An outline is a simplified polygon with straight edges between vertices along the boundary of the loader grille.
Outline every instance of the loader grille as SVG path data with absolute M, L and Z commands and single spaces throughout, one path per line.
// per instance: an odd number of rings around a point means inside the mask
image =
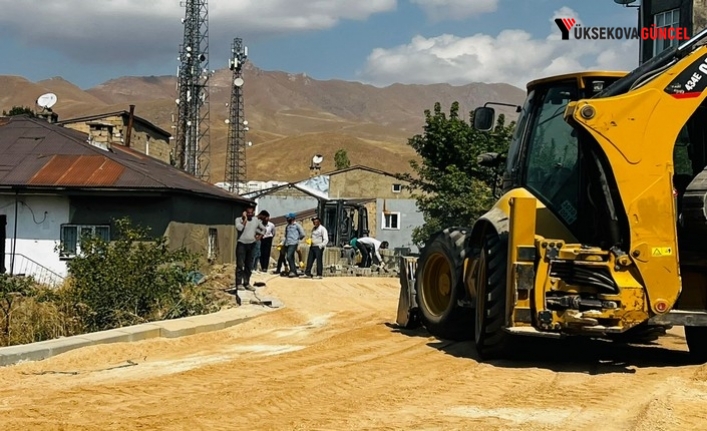
M 550 276 L 559 278 L 571 285 L 586 286 L 590 286 L 613 293 L 618 293 L 618 288 L 615 282 L 606 268 L 588 267 L 577 265 L 572 261 L 564 261 L 558 260 L 551 263 Z

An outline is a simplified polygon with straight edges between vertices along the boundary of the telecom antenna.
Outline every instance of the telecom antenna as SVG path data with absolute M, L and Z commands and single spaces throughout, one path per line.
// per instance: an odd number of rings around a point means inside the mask
M 180 46 L 177 91 L 176 141 L 175 146 L 177 167 L 198 178 L 208 181 L 210 172 L 210 122 L 208 81 L 213 72 L 209 71 L 208 20 L 208 0 L 183 0 L 179 5 L 185 8 L 185 17 L 182 21 L 184 28 L 183 42 Z
M 244 65 L 247 59 L 247 47 L 243 47 L 242 38 L 234 38 L 232 45 L 232 55 L 229 61 L 229 68 L 233 73 L 232 89 L 229 107 L 229 116 L 227 120 L 229 127 L 227 147 L 227 163 L 225 171 L 225 181 L 229 186 L 229 191 L 240 195 L 240 185 L 246 182 L 247 175 L 246 166 L 246 147 L 245 134 L 249 130 L 248 123 L 244 116 L 244 103 L 243 90 L 244 80 L 242 76 Z

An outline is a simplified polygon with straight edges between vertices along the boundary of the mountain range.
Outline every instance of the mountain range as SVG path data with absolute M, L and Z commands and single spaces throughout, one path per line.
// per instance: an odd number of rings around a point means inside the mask
M 395 84 L 382 88 L 357 82 L 338 80 L 317 80 L 301 74 L 262 70 L 247 62 L 243 74 L 244 82 L 245 116 L 249 123 L 247 138 L 253 145 L 247 149 L 247 176 L 249 180 L 269 180 L 292 181 L 308 177 L 310 160 L 314 154 L 323 154 L 322 171 L 334 170 L 334 153 L 341 148 L 345 149 L 352 164 L 360 164 L 391 172 L 408 172 L 410 160 L 416 158 L 416 154 L 407 144 L 408 139 L 423 130 L 425 109 L 432 109 L 438 101 L 446 111 L 453 101 L 458 101 L 462 112 L 466 113 L 488 101 L 520 104 L 526 95 L 522 89 L 506 84 L 471 83 L 460 87 L 446 84 L 412 85 Z M 0 76 L 0 109 L 7 110 L 14 106 L 34 107 L 37 97 L 46 92 L 54 92 L 59 98 L 53 109 L 61 119 L 126 109 L 134 103 L 136 114 L 173 133 L 177 78 L 173 76 L 120 77 L 85 90 L 58 76 L 33 83 L 21 76 Z M 226 122 L 233 79 L 230 69 L 216 70 L 209 82 L 211 169 L 210 182 L 224 181 L 228 126 Z M 513 120 L 516 114 L 512 110 L 498 109 Z

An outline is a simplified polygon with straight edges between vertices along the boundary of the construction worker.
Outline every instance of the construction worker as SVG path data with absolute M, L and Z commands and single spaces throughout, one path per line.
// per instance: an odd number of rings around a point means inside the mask
M 365 265 L 362 265 L 362 267 L 370 267 L 372 263 L 372 258 L 374 254 L 378 264 L 383 268 L 386 266 L 379 251 L 381 249 L 387 249 L 390 244 L 386 241 L 380 241 L 374 238 L 370 237 L 363 237 L 358 239 L 356 244 L 361 245 L 367 250 L 366 256 L 366 260 Z
M 257 215 L 265 227 L 265 232 L 263 236 L 260 240 L 259 253 L 259 259 L 254 261 L 253 269 L 256 270 L 259 262 L 261 271 L 266 272 L 269 266 L 273 240 L 275 233 L 275 225 L 270 220 L 270 215 L 268 211 L 263 210 Z
M 236 270 L 236 285 L 237 289 L 244 289 L 254 291 L 254 287 L 250 285 L 250 279 L 252 272 L 253 253 L 256 243 L 264 233 L 265 229 L 260 220 L 254 217 L 255 207 L 249 206 L 235 222 L 236 228 L 238 235 L 236 250 L 236 259 L 237 263 Z
M 313 223 L 313 228 L 311 237 L 308 241 L 310 244 L 306 268 L 304 274 L 305 277 L 312 278 L 312 267 L 316 258 L 317 268 L 317 274 L 315 278 L 321 279 L 323 274 L 323 252 L 329 241 L 327 229 L 322 225 L 320 219 L 316 216 L 311 219 Z
M 296 222 L 296 216 L 293 212 L 286 215 L 287 224 L 285 228 L 285 231 L 283 247 L 286 251 L 286 257 L 289 268 L 289 272 L 288 276 L 292 278 L 297 277 L 299 273 L 296 265 L 294 255 L 297 250 L 300 241 L 304 239 L 306 235 L 304 230 L 300 224 Z

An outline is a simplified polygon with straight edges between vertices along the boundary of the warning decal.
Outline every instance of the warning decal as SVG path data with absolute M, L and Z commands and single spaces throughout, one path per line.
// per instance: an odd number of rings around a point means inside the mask
M 671 256 L 672 254 L 672 248 L 670 247 L 653 247 L 652 250 L 652 254 L 651 252 L 652 257 L 658 257 Z
M 691 98 L 700 96 L 707 86 L 707 53 L 687 67 L 675 78 L 671 82 L 664 91 L 676 98 Z

